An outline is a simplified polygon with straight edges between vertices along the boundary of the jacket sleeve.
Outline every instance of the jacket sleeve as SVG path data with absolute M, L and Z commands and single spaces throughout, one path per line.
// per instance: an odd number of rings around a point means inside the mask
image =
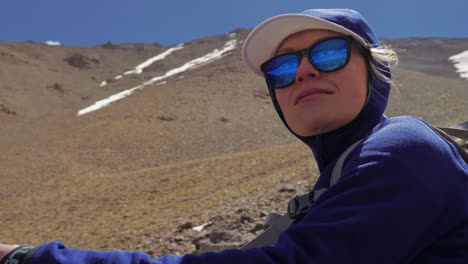
M 68 249 L 61 241 L 54 241 L 52 242 L 46 243 L 39 246 L 32 252 L 31 257 L 25 259 L 24 264 L 49 264 L 53 263 L 62 264 L 83 264 L 88 263 L 111 264 L 178 264 L 182 261 L 182 256 L 168 255 L 158 258 L 152 259 L 148 254 L 141 252 L 115 251 L 98 251 L 79 249 Z

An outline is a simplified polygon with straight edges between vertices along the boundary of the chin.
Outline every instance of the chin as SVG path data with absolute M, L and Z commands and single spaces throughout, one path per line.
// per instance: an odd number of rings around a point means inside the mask
M 302 124 L 308 124 L 310 125 L 297 127 L 295 128 L 291 127 L 292 130 L 297 134 L 304 137 L 311 136 L 313 136 L 330 132 L 340 127 L 339 126 L 339 125 L 329 122 L 325 120 L 309 120 L 305 121 L 302 121 Z
M 295 128 L 297 129 L 291 128 L 297 135 L 299 135 L 305 137 L 318 135 L 326 132 L 322 129 L 310 128 L 310 127 L 308 128 Z

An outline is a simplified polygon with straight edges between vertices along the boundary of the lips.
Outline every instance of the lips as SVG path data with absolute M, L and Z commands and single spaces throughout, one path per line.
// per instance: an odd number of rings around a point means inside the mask
M 332 94 L 332 92 L 324 89 L 316 88 L 309 88 L 304 90 L 298 94 L 295 100 L 295 104 L 299 103 L 301 99 L 306 98 L 304 97 L 310 96 L 316 94 Z

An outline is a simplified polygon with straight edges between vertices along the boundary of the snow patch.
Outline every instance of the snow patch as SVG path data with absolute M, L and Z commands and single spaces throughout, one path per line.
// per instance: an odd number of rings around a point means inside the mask
M 461 77 L 468 80 L 468 50 L 467 50 L 463 52 L 452 56 L 448 59 L 454 62 L 454 65 Z
M 153 57 L 138 65 L 133 69 L 129 71 L 124 72 L 122 76 L 121 74 L 113 78 L 116 80 L 120 80 L 119 79 L 123 78 L 123 75 L 127 75 L 134 74 L 141 74 L 143 71 L 143 69 L 149 66 L 155 62 L 163 59 L 173 52 L 175 51 L 183 48 L 184 44 L 183 43 L 169 49 L 162 53 Z M 103 81 L 100 86 L 101 87 L 102 87 L 108 84 L 106 82 L 103 86 Z
M 216 49 L 209 53 L 203 56 L 190 61 L 179 67 L 171 70 L 167 72 L 164 75 L 155 77 L 145 82 L 138 86 L 132 88 L 113 95 L 105 99 L 96 102 L 92 105 L 88 107 L 78 111 L 77 116 L 79 116 L 94 111 L 98 110 L 109 105 L 114 102 L 122 99 L 132 94 L 136 91 L 142 89 L 147 86 L 155 83 L 156 86 L 164 84 L 163 80 L 167 78 L 188 70 L 197 68 L 201 66 L 209 63 L 228 55 L 230 51 L 235 49 L 237 44 L 237 39 L 227 41 L 224 47 L 220 50 Z
M 204 228 L 208 226 L 213 224 L 214 223 L 210 221 L 210 222 L 197 226 L 193 227 L 192 230 L 199 232 L 203 231 Z
M 49 40 L 50 41 L 47 41 L 44 43 L 50 46 L 60 46 L 61 44 L 61 43 L 57 41 L 53 41 Z
M 144 62 L 138 65 L 133 69 L 124 73 L 124 75 L 135 74 L 141 74 L 143 71 L 143 69 L 149 66 L 155 62 L 163 59 L 169 55 L 173 52 L 178 50 L 183 49 L 183 44 L 180 44 L 176 46 L 167 50 L 164 52 L 156 56 L 151 58 Z

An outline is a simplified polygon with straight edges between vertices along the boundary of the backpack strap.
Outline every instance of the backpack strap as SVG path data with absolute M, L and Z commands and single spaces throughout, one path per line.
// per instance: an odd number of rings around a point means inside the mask
M 265 231 L 251 241 L 241 247 L 242 249 L 262 247 L 274 244 L 277 240 L 281 232 L 285 230 L 294 222 L 302 218 L 309 210 L 313 202 L 325 192 L 328 188 L 323 188 L 318 190 L 313 190 L 306 194 L 292 198 L 288 204 L 288 213 L 281 215 L 275 213 L 271 213 L 266 216 L 264 227 L 266 228 Z M 336 183 L 339 179 L 341 177 L 342 169 L 345 160 L 350 153 L 362 140 L 361 139 L 350 146 L 343 152 L 335 164 L 330 180 L 330 187 Z
M 289 227 L 294 221 L 294 219 L 289 218 L 288 213 L 277 218 L 276 221 L 271 224 L 265 231 L 255 238 L 246 244 L 241 247 L 241 249 L 256 248 L 271 245 L 278 239 L 280 233 Z
M 363 139 L 361 139 L 353 144 L 345 150 L 336 163 L 333 169 L 332 174 L 330 180 L 330 186 L 333 186 L 339 179 L 341 177 L 343 165 L 345 160 L 349 154 Z
M 464 140 L 468 140 L 468 121 L 466 121 L 459 124 L 449 127 L 437 127 L 439 131 L 441 130 L 450 135 L 453 136 L 460 138 Z
M 456 142 L 451 138 L 451 135 L 461 138 L 462 137 L 456 136 L 463 132 L 467 134 L 468 134 L 468 130 L 457 130 L 456 134 L 450 133 L 454 131 L 450 130 L 447 130 L 447 128 L 435 127 L 434 128 L 438 133 L 438 134 L 444 138 L 448 141 L 452 143 L 457 149 L 461 156 L 467 164 L 468 162 L 468 152 L 465 150 L 464 150 L 462 146 Z M 468 125 L 468 121 L 464 123 Z

